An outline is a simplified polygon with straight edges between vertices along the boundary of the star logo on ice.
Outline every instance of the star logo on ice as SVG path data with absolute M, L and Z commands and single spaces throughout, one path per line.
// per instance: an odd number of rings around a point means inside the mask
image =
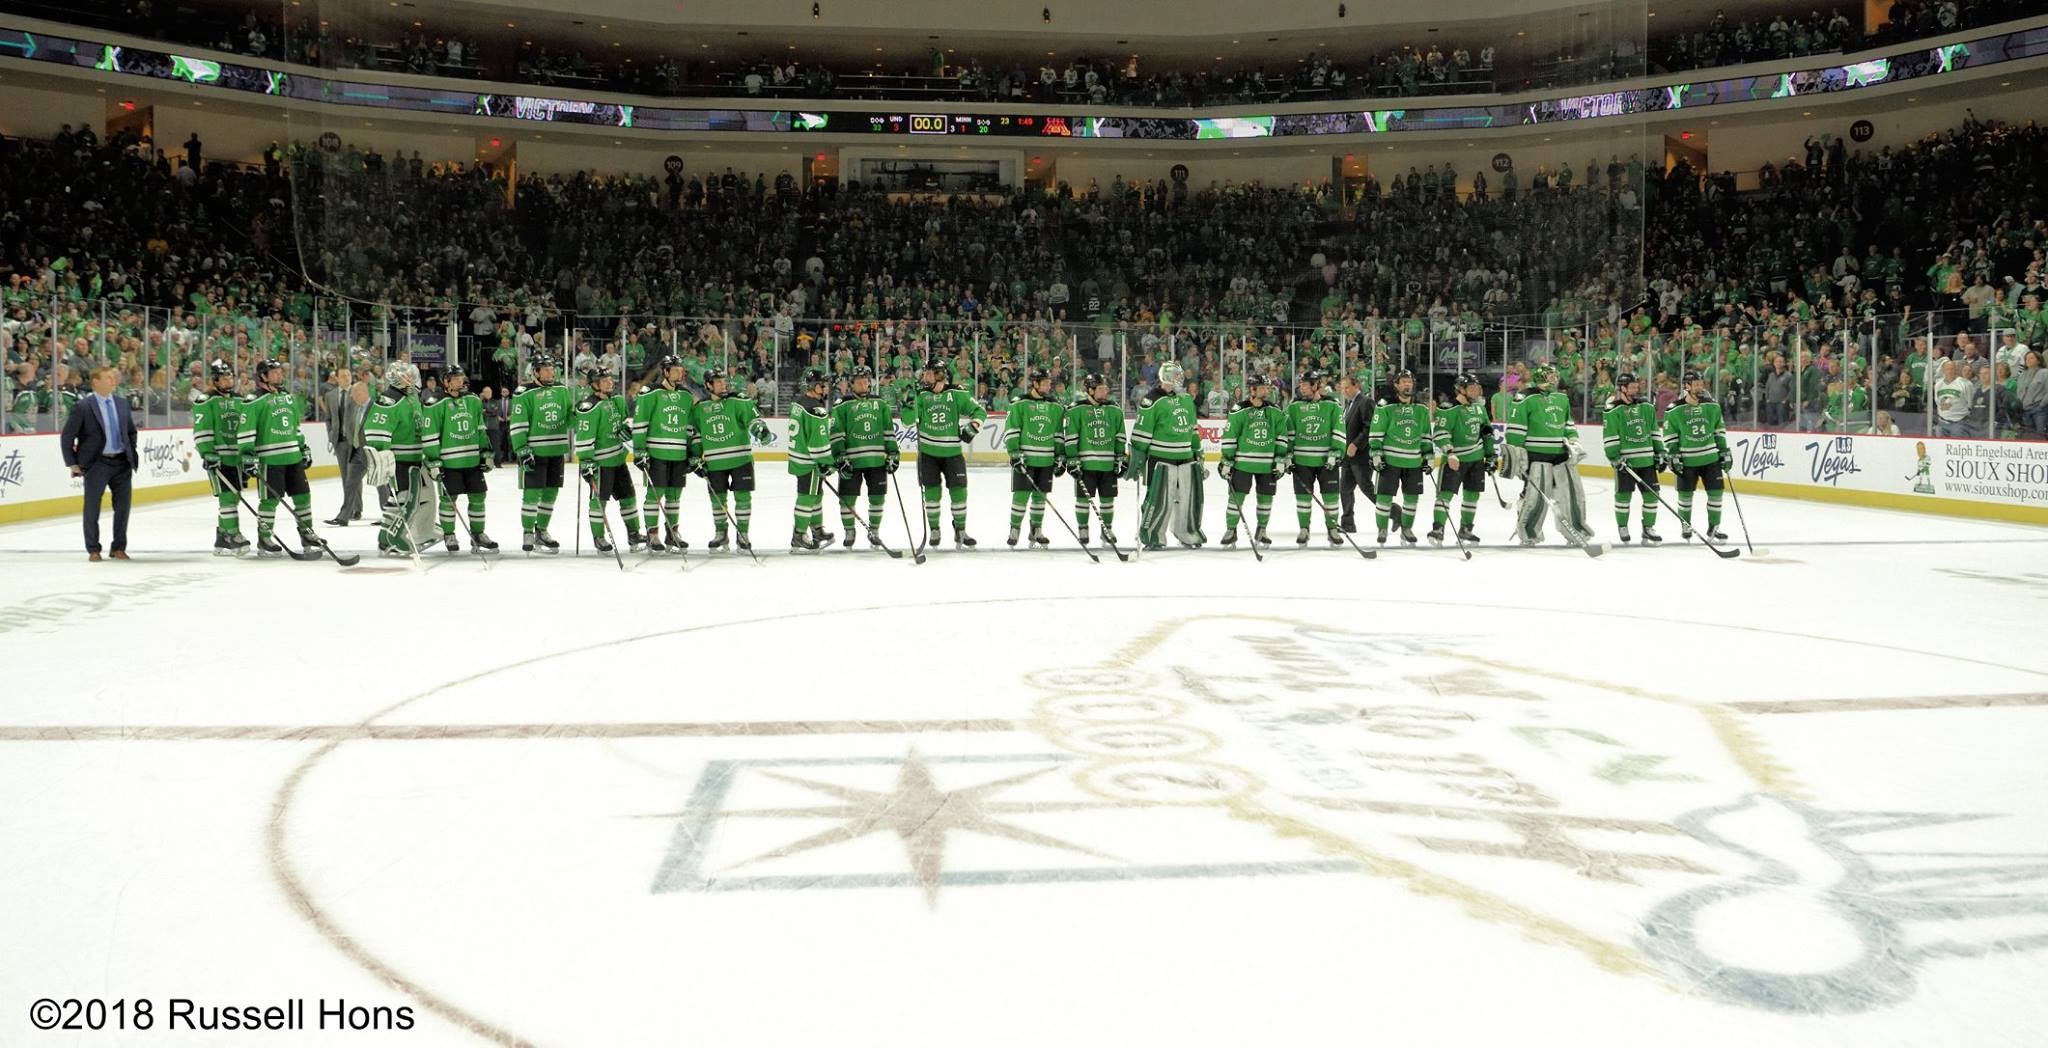
M 1307 859 L 1291 848 L 1253 862 L 1199 862 L 1170 842 L 1146 843 L 1141 855 L 1117 856 L 1028 826 L 1035 816 L 1149 817 L 1156 813 L 1149 803 L 1110 799 L 1077 790 L 1062 772 L 1072 770 L 1070 755 L 925 757 L 913 750 L 905 756 L 713 761 L 706 765 L 687 808 L 649 817 L 679 820 L 652 889 L 655 893 L 915 887 L 935 906 L 942 888 L 1031 884 L 1340 873 L 1357 869 L 1351 862 Z M 879 764 L 894 767 L 893 782 L 881 789 L 782 770 L 796 765 L 847 777 Z M 806 822 L 823 824 L 789 843 L 778 843 L 777 827 Z M 730 803 L 733 794 L 772 796 L 772 803 Z M 893 847 L 873 848 L 877 839 L 893 838 Z M 1100 833 L 1122 829 L 1091 822 Z
M 813 807 L 727 810 L 726 818 L 827 818 L 841 820 L 839 825 L 730 867 L 736 869 L 882 833 L 892 833 L 900 840 L 908 861 L 929 902 L 937 901 L 948 840 L 954 833 L 977 833 L 1116 862 L 1115 858 L 1098 851 L 1029 830 L 1001 817 L 1006 814 L 1065 812 L 1110 806 L 1100 802 L 1027 802 L 994 800 L 996 794 L 1038 778 L 1057 767 L 1050 766 L 952 791 L 939 788 L 928 765 L 914 750 L 903 762 L 894 788 L 888 791 L 863 790 L 781 773 L 767 773 L 770 778 L 838 799 L 841 804 Z

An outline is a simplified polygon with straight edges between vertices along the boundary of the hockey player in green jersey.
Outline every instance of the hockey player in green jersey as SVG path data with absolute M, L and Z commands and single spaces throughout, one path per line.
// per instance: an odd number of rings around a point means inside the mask
M 1247 396 L 1229 414 L 1223 434 L 1220 472 L 1229 485 L 1222 546 L 1235 546 L 1244 497 L 1256 488 L 1256 521 L 1252 541 L 1260 545 L 1270 545 L 1267 530 L 1278 475 L 1285 473 L 1290 452 L 1287 411 L 1267 403 L 1273 389 L 1269 380 L 1257 374 L 1246 377 Z
M 468 390 L 468 378 L 462 370 L 452 366 L 442 371 L 440 391 L 420 403 L 425 415 L 423 428 L 439 452 L 439 471 L 429 467 L 439 486 L 438 519 L 443 541 L 451 554 L 461 549 L 456 530 L 456 497 L 466 497 L 465 519 L 473 550 L 480 555 L 500 548 L 484 531 L 487 484 L 484 476 L 491 468 L 481 399 Z
M 1583 451 L 1579 448 L 1568 395 L 1557 389 L 1557 367 L 1543 363 L 1534 370 L 1534 388 L 1512 406 L 1507 434 L 1508 443 L 1518 451 L 1518 469 L 1526 480 L 1517 508 L 1517 538 L 1523 546 L 1539 544 L 1543 518 L 1555 506 L 1559 528 L 1567 542 L 1597 556 L 1601 549 L 1591 542 L 1591 532 L 1585 516 L 1585 497 L 1575 464 L 1583 459 Z
M 1412 372 L 1403 368 L 1394 378 L 1392 397 L 1381 399 L 1374 412 L 1367 444 L 1377 479 L 1375 493 L 1378 542 L 1387 543 L 1393 516 L 1397 516 L 1402 542 L 1414 546 L 1418 540 L 1413 530 L 1417 504 L 1422 491 L 1424 462 L 1433 457 L 1432 424 L 1429 405 L 1414 398 L 1414 378 Z M 1397 515 L 1394 511 L 1393 497 L 1398 490 L 1403 498 Z
M 634 459 L 642 474 L 647 493 L 643 503 L 644 529 L 654 551 L 684 552 L 689 547 L 680 534 L 681 496 L 690 472 L 695 443 L 693 420 L 694 397 L 684 386 L 688 373 L 682 357 L 669 354 L 662 360 L 662 375 L 657 383 L 641 387 L 635 404 L 632 427 Z M 666 543 L 659 541 L 663 525 L 666 530 Z
M 1030 545 L 1037 547 L 1050 546 L 1042 528 L 1046 502 L 1060 458 L 1065 409 L 1051 397 L 1051 376 L 1045 369 L 1034 367 L 1029 371 L 1026 395 L 1010 404 L 1007 415 L 1004 441 L 1012 472 L 1012 494 L 1008 546 L 1017 546 L 1028 505 L 1030 521 Z
M 1114 545 L 1114 502 L 1118 494 L 1117 479 L 1127 468 L 1123 410 L 1110 397 L 1110 385 L 1100 374 L 1088 374 L 1082 379 L 1082 398 L 1066 410 L 1063 430 L 1061 465 L 1074 475 L 1077 535 L 1084 548 L 1090 541 L 1091 507 L 1100 513 L 1103 542 Z
M 1311 510 L 1319 486 L 1328 542 L 1332 547 L 1344 543 L 1339 528 L 1340 483 L 1339 462 L 1345 441 L 1342 405 L 1328 393 L 1328 378 L 1322 371 L 1308 370 L 1301 377 L 1297 398 L 1286 407 L 1290 451 L 1286 472 L 1292 473 L 1298 526 L 1297 545 L 1307 545 L 1311 536 Z
M 940 531 L 940 488 L 945 487 L 950 503 L 956 549 L 973 549 L 978 543 L 966 532 L 967 490 L 965 449 L 979 432 L 987 411 L 968 391 L 950 387 L 950 370 L 944 361 L 934 356 L 925 362 L 922 378 L 923 387 L 912 399 L 910 418 L 918 433 L 918 475 L 927 529 L 926 545 Z
M 301 543 L 312 549 L 325 544 L 313 530 L 310 489 L 305 471 L 312 456 L 300 428 L 306 413 L 303 400 L 283 388 L 286 363 L 274 359 L 258 364 L 254 373 L 256 390 L 239 408 L 238 440 L 240 460 L 253 466 L 262 494 L 257 513 L 257 549 L 259 556 L 281 556 L 287 551 L 273 538 L 273 516 L 282 497 L 290 497 Z
M 388 556 L 410 556 L 415 548 L 409 523 L 422 498 L 423 477 L 417 475 L 427 466 L 426 447 L 427 421 L 417 388 L 420 381 L 417 367 L 407 362 L 394 362 L 388 366 L 382 388 L 363 418 L 366 447 L 391 457 L 390 483 L 394 497 L 381 518 L 377 548 Z
M 750 550 L 751 501 L 756 481 L 753 454 L 754 440 L 766 441 L 771 434 L 766 423 L 758 417 L 754 400 L 730 392 L 724 371 L 707 371 L 704 382 L 708 396 L 695 405 L 693 422 L 699 451 L 692 469 L 708 481 L 715 534 L 708 547 L 715 550 L 724 549 L 730 541 L 740 549 Z M 728 539 L 728 521 L 735 533 Z M 730 513 L 727 509 L 728 494 L 733 505 Z
M 1720 405 L 1709 397 L 1703 377 L 1690 369 L 1683 374 L 1684 394 L 1667 410 L 1662 430 L 1666 458 L 1674 467 L 1682 538 L 1689 540 L 1693 537 L 1691 511 L 1694 488 L 1704 485 L 1707 492 L 1707 538 L 1723 542 L 1729 537 L 1720 530 L 1724 474 L 1733 464 Z
M 564 467 L 572 444 L 570 433 L 575 395 L 557 381 L 558 360 L 550 353 L 537 353 L 532 360 L 535 383 L 515 390 L 508 420 L 511 447 L 521 466 L 522 508 L 522 550 L 531 554 L 537 547 L 544 553 L 557 554 L 561 545 L 547 531 L 557 497 L 564 482 Z
M 191 397 L 194 446 L 203 463 L 216 498 L 218 514 L 214 551 L 216 556 L 244 556 L 250 544 L 240 533 L 239 492 L 246 486 L 248 474 L 240 454 L 239 436 L 242 402 L 235 395 L 236 378 L 233 366 L 222 358 L 210 362 L 211 388 L 194 387 Z
M 1495 438 L 1478 376 L 1465 373 L 1455 380 L 1455 402 L 1435 415 L 1433 438 L 1437 450 L 1445 457 L 1438 478 L 1432 529 L 1427 537 L 1433 545 L 1443 544 L 1452 499 L 1463 493 L 1457 536 L 1467 544 L 1479 541 L 1473 529 L 1478 504 L 1495 459 Z
M 1179 362 L 1168 361 L 1159 365 L 1157 387 L 1142 398 L 1129 443 L 1129 470 L 1142 478 L 1143 492 L 1139 538 L 1144 550 L 1162 550 L 1168 528 L 1184 546 L 1197 549 L 1207 541 L 1201 530 L 1204 482 L 1207 472 L 1202 457 L 1195 400 L 1180 389 L 1185 375 Z
M 593 371 L 587 376 L 589 391 L 575 406 L 573 425 L 573 444 L 581 478 L 588 492 L 589 526 L 596 551 L 611 554 L 615 547 L 609 539 L 605 501 L 618 500 L 632 553 L 646 549 L 640 523 L 636 494 L 625 458 L 631 442 L 630 415 L 624 398 L 614 395 L 615 379 L 609 372 Z
M 886 502 L 888 478 L 899 467 L 900 453 L 895 437 L 893 413 L 887 404 L 872 391 L 872 370 L 864 364 L 853 367 L 849 381 L 849 394 L 831 409 L 831 463 L 838 476 L 838 496 L 845 546 L 852 547 L 856 537 L 855 503 L 864 486 L 868 502 L 867 531 L 871 548 L 882 548 L 879 537 Z
M 800 380 L 800 394 L 792 404 L 787 465 L 797 484 L 791 549 L 794 554 L 816 552 L 832 543 L 834 536 L 822 529 L 824 477 L 833 460 L 832 418 L 825 401 L 828 379 L 824 368 L 814 366 L 805 369 Z
M 1614 513 L 1620 542 L 1630 543 L 1629 513 L 1632 494 L 1640 490 L 1642 534 L 1644 545 L 1658 545 L 1662 540 L 1655 530 L 1659 510 L 1660 472 L 1663 467 L 1663 454 L 1654 402 L 1637 400 L 1641 386 L 1636 375 L 1625 372 L 1616 377 L 1616 391 L 1606 404 L 1603 422 L 1603 443 L 1606 459 L 1615 471 Z

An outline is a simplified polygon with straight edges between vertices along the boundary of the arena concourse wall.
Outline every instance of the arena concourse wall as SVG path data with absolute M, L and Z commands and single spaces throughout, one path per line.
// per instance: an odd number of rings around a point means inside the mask
M 1736 462 L 1733 476 L 1743 492 L 1851 505 L 2048 526 L 2048 444 L 2002 440 L 1743 431 L 1731 430 L 1728 435 Z M 0 436 L 0 523 L 64 516 L 77 512 L 82 484 L 64 468 L 56 434 Z M 157 428 L 141 432 L 142 467 L 135 478 L 135 502 L 143 503 L 209 494 L 189 428 Z M 1003 466 L 1004 420 L 991 418 L 969 448 L 970 465 Z M 310 477 L 332 477 L 340 471 L 326 443 L 324 423 L 308 424 L 305 436 L 315 455 Z M 1583 476 L 1612 477 L 1601 456 L 1602 434 L 1599 426 L 1581 425 L 1580 439 L 1590 458 L 1579 467 Z M 784 462 L 787 419 L 770 418 L 772 434 L 756 451 L 762 462 Z M 1223 419 L 1201 420 L 1202 445 L 1210 462 L 1219 458 Z M 895 434 L 908 459 L 915 459 L 915 432 L 900 423 Z

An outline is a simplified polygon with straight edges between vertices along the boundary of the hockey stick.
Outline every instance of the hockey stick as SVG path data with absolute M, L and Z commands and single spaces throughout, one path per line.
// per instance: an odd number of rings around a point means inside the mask
M 279 539 L 277 540 L 291 558 L 300 561 L 317 561 L 323 553 L 344 568 L 353 567 L 360 562 L 360 555 L 337 553 L 323 540 L 315 536 L 313 540 L 319 546 L 319 553 L 308 550 L 293 550 Z M 260 462 L 256 465 L 257 477 L 267 495 L 278 497 L 276 490 L 269 485 L 266 471 Z M 236 496 L 239 503 L 247 509 L 260 527 L 263 518 L 238 490 Z M 272 538 L 277 538 L 277 532 L 273 527 Z M 286 500 L 279 498 L 281 503 Z
M 1746 525 L 1746 519 L 1743 513 L 1741 502 L 1732 478 L 1724 475 L 1724 486 L 1729 493 L 1743 531 L 1745 544 L 1753 556 L 1757 553 Z
M 1343 531 L 1340 527 L 1339 532 L 1344 538 L 1347 543 L 1365 559 L 1370 560 L 1376 559 L 1376 551 L 1366 549 L 1360 546 L 1350 533 Z M 1326 518 L 1330 515 L 1327 506 L 1322 500 L 1319 494 L 1311 490 L 1310 495 L 1317 508 L 1322 511 Z
M 1435 471 L 1426 469 L 1425 476 L 1429 481 L 1433 496 L 1433 502 L 1445 506 L 1445 526 L 1451 524 L 1450 517 L 1453 507 L 1450 501 L 1444 497 L 1440 483 L 1436 477 Z M 1463 526 L 1452 529 L 1459 550 L 1467 562 L 1473 557 L 1463 538 Z
M 1105 525 L 1103 541 L 1115 554 L 1121 562 L 1129 562 L 1132 558 L 1132 554 L 1128 554 L 1110 537 L 1107 524 Z M 1093 514 L 1098 517 L 1104 516 L 1101 505 L 1092 495 L 1086 500 Z
M 1100 563 L 1099 557 L 1081 541 L 1078 533 L 1064 513 L 1060 511 L 1047 492 L 1039 486 L 1027 467 L 1022 474 L 1038 496 L 1045 500 L 1046 506 L 1061 522 L 1083 551 L 1095 563 Z
M 602 529 L 608 542 L 609 522 L 606 501 L 600 498 L 594 520 L 598 527 Z M 590 475 L 579 469 L 579 491 L 586 497 L 596 490 Z M 618 567 L 623 572 L 627 570 L 619 550 L 617 542 L 611 542 L 611 549 Z M 580 555 L 580 531 L 579 533 L 579 557 Z
M 725 503 L 718 500 L 714 493 L 712 502 L 728 526 L 734 544 L 743 546 L 749 554 L 756 566 L 762 563 L 757 553 L 753 550 L 752 545 L 738 528 L 735 519 Z M 736 498 L 737 492 L 727 492 Z
M 1251 530 L 1247 545 L 1257 561 L 1263 564 L 1264 560 L 1263 552 L 1259 549 L 1258 530 L 1255 525 Z M 1224 476 L 1226 491 L 1226 522 L 1230 511 L 1229 498 L 1231 490 L 1230 476 Z M 1256 475 L 1254 474 L 1253 492 L 1250 493 L 1254 503 L 1254 513 L 1256 513 Z M 1234 529 L 1227 529 L 1226 537 L 1234 536 Z M 1239 514 L 1239 522 L 1243 523 L 1242 511 L 1240 507 Z M 1237 471 L 1233 465 L 1232 476 Z M 1238 505 L 1243 506 L 1241 501 Z
M 854 518 L 861 526 L 872 542 L 892 559 L 901 559 L 902 553 L 887 546 L 866 519 L 855 514 Z M 835 500 L 840 499 L 840 494 L 837 488 L 828 480 L 823 480 L 824 487 L 831 492 Z M 824 474 L 821 472 L 821 481 Z
M 888 483 L 891 491 L 895 496 L 906 532 L 906 541 L 910 539 L 912 531 L 905 501 L 901 498 L 900 487 L 896 484 L 894 471 L 889 471 L 888 476 Z M 920 566 L 926 562 L 926 556 L 922 550 L 922 546 L 915 546 L 912 551 L 914 563 Z
M 1620 467 L 1634 477 L 1640 489 L 1657 492 L 1655 496 L 1660 506 L 1684 527 L 1686 520 L 1663 496 L 1661 488 L 1646 483 L 1641 474 L 1623 462 Z M 1703 545 L 1721 559 L 1732 559 L 1740 555 L 1740 551 L 1732 548 L 1721 548 L 1702 531 L 1699 535 Z

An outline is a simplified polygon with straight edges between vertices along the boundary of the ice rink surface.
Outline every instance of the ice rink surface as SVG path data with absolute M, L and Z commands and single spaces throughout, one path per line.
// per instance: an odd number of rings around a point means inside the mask
M 137 510 L 130 563 L 85 563 L 72 519 L 0 529 L 0 1044 L 983 1045 L 2039 1046 L 2048 1037 L 2048 661 L 2048 532 L 1749 496 L 1743 506 L 1761 555 L 1724 562 L 1675 540 L 1656 550 L 1504 550 L 1509 515 L 1484 499 L 1478 550 L 1296 551 L 1285 484 L 1267 558 L 1213 548 L 1091 563 L 1052 519 L 1053 551 L 1006 550 L 1007 474 L 972 473 L 975 553 L 896 561 L 866 551 L 787 556 L 790 479 L 766 463 L 754 514 L 762 559 L 703 553 L 710 527 L 698 481 L 686 492 L 687 559 L 636 557 L 522 557 L 511 474 L 500 470 L 490 518 L 503 558 L 376 559 L 370 527 L 322 528 L 339 549 L 372 550 L 359 567 L 210 557 L 211 505 L 198 499 Z M 163 1028 L 171 997 L 212 1008 L 322 1003 L 412 1010 L 411 1031 L 212 1034 Z M 34 1033 L 25 1014 L 36 999 L 153 999 L 154 1030 Z M 1588 482 L 1597 532 L 1612 540 L 1607 485 Z M 1127 488 L 1118 532 L 1133 539 L 1138 506 Z M 1221 488 L 1211 480 L 1208 533 L 1221 534 Z M 315 485 L 317 517 L 338 505 L 333 481 Z M 574 507 L 564 500 L 553 533 L 570 545 Z M 885 538 L 906 542 L 892 501 Z

